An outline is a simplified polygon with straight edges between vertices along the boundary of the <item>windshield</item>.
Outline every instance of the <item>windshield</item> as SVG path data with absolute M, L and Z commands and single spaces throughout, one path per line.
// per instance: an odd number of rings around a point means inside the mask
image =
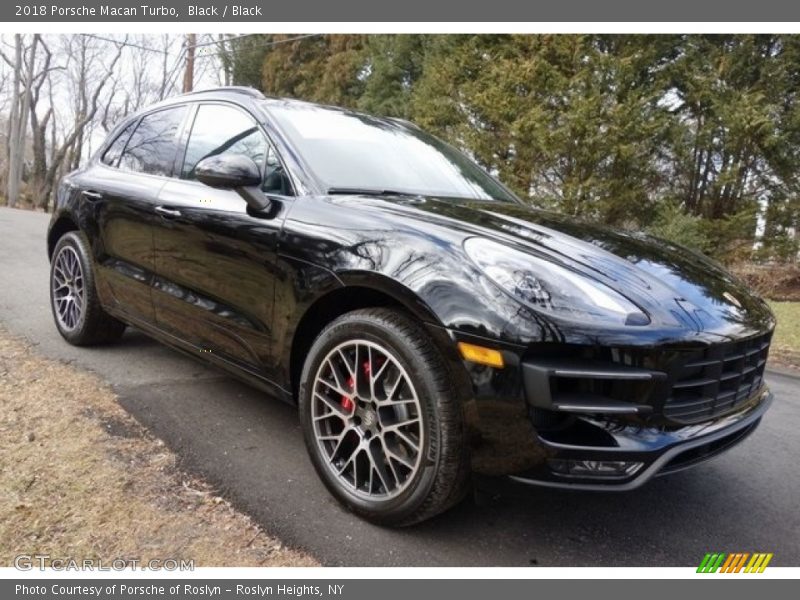
M 269 104 L 268 110 L 330 194 L 339 191 L 391 192 L 445 197 L 514 202 L 514 197 L 466 156 L 434 137 L 408 124 L 387 119 L 381 119 L 340 109 L 297 103 Z

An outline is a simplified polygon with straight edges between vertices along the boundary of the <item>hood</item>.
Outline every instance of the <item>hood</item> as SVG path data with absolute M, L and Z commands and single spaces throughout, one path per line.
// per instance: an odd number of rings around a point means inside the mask
M 550 258 L 600 281 L 632 300 L 647 312 L 654 326 L 672 327 L 738 337 L 762 333 L 774 327 L 774 317 L 765 302 L 751 293 L 747 287 L 718 264 L 699 253 L 674 243 L 638 233 L 611 229 L 564 216 L 511 203 L 454 201 L 431 198 L 387 203 L 385 197 L 380 203 L 389 210 L 399 210 L 414 218 L 461 229 L 469 236 L 478 235 Z

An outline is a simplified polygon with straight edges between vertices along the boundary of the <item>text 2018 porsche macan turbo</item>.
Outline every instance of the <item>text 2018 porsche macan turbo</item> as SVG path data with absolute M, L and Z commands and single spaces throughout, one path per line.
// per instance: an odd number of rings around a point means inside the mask
M 298 406 L 307 447 L 316 470 L 333 495 L 359 515 L 384 524 L 412 524 L 440 512 L 462 499 L 475 475 L 532 485 L 591 490 L 630 490 L 653 477 L 692 465 L 735 445 L 755 429 L 772 399 L 762 379 L 775 320 L 767 306 L 716 264 L 684 248 L 638 234 L 610 230 L 529 208 L 461 153 L 407 122 L 290 100 L 270 99 L 250 89 L 226 88 L 175 97 L 129 118 L 118 126 L 88 166 L 63 178 L 47 241 L 51 264 L 51 301 L 57 327 L 65 340 L 78 345 L 115 341 L 129 324 L 176 348 L 197 355 Z

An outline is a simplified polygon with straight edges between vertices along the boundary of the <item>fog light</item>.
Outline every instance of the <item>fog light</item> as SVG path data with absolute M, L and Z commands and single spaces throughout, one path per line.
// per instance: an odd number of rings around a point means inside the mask
M 553 472 L 562 475 L 581 477 L 604 478 L 618 478 L 629 477 L 635 474 L 644 464 L 640 462 L 624 461 L 604 461 L 582 460 L 554 459 L 549 459 L 548 464 Z

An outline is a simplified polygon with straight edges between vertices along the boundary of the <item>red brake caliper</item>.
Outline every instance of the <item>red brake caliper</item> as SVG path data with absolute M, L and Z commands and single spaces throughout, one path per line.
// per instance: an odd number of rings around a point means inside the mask
M 340 402 L 341 406 L 347 411 L 351 411 L 353 409 L 354 405 L 352 398 L 342 393 Z M 362 364 L 362 369 L 366 377 L 369 377 L 371 373 L 371 367 L 369 361 L 364 361 Z M 353 393 L 355 390 L 355 381 L 353 377 L 349 377 L 347 383 L 347 385 Z
M 354 405 L 353 400 L 348 395 L 342 394 L 340 402 L 343 409 L 349 412 L 353 409 Z M 347 382 L 347 384 L 351 391 L 355 391 L 355 381 L 353 377 L 350 377 Z

